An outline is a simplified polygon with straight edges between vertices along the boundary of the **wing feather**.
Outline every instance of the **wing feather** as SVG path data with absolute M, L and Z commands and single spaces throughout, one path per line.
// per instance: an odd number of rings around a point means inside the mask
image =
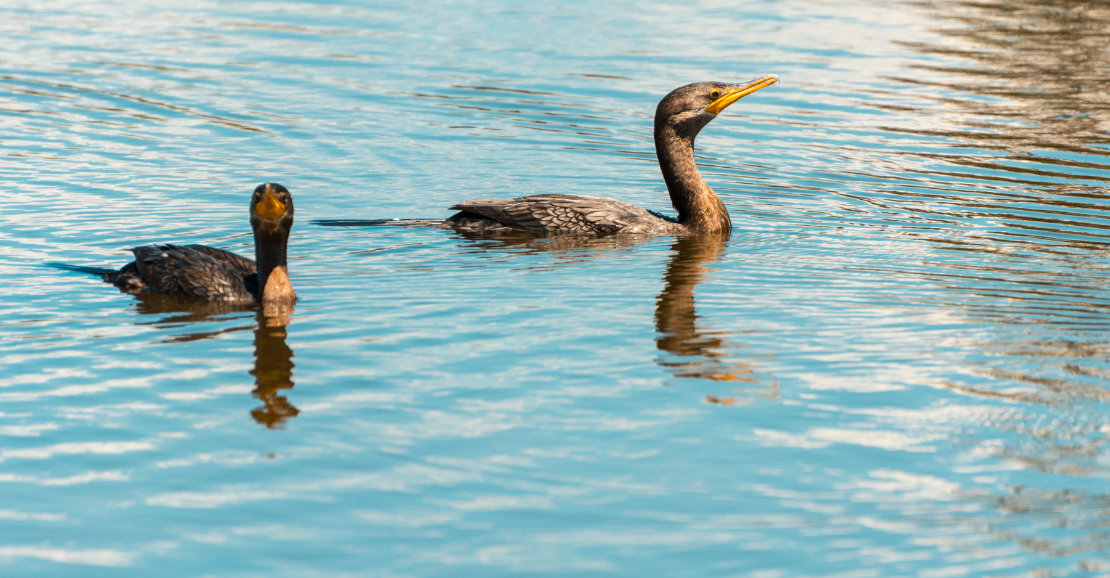
M 452 206 L 452 209 L 493 220 L 505 227 L 550 235 L 587 235 L 652 234 L 673 231 L 677 225 L 646 210 L 626 202 L 606 198 L 575 195 L 547 195 L 541 194 L 509 199 L 493 199 L 469 201 Z
M 254 262 L 222 250 L 198 245 L 185 246 L 167 245 L 137 247 L 133 249 L 137 273 L 145 285 L 145 291 L 182 297 L 216 301 L 253 301 L 253 292 L 249 291 L 244 280 L 245 276 L 255 272 Z

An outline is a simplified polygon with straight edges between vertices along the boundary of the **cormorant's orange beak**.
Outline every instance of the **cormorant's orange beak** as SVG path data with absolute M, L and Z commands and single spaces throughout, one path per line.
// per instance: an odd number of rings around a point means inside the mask
M 743 85 L 739 85 L 731 89 L 725 94 L 707 106 L 706 112 L 713 114 L 718 114 L 730 105 L 741 98 L 771 85 L 779 81 L 778 75 L 771 74 Z
M 286 212 L 286 207 L 271 190 L 270 186 L 267 186 L 262 198 L 255 208 L 255 213 L 264 219 L 272 221 L 277 220 L 284 216 Z

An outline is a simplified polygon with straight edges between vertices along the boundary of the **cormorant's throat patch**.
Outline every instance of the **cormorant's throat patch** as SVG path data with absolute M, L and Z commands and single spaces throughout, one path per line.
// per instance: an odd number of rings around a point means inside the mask
M 713 114 L 718 114 L 734 102 L 750 94 L 767 87 L 779 81 L 777 75 L 770 74 L 746 84 L 732 88 L 725 94 L 707 106 L 706 112 Z

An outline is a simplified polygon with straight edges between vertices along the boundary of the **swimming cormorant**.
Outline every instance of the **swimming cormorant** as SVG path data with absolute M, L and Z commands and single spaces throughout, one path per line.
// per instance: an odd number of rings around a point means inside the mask
M 475 231 L 522 231 L 545 235 L 615 235 L 622 236 L 697 233 L 728 233 L 732 228 L 726 208 L 720 198 L 703 180 L 695 163 L 693 147 L 698 132 L 730 105 L 741 98 L 777 82 L 778 76 L 768 75 L 743 84 L 703 82 L 686 85 L 673 90 L 659 102 L 654 119 L 654 137 L 658 161 L 674 207 L 678 213 L 677 219 L 671 219 L 623 201 L 599 197 L 575 195 L 539 194 L 510 199 L 472 200 L 452 206 L 458 213 L 445 220 L 379 220 L 367 221 L 333 220 L 313 222 L 327 226 L 424 226 Z
M 297 299 L 289 280 L 286 260 L 288 239 L 293 222 L 294 211 L 291 195 L 281 184 L 265 183 L 254 190 L 250 205 L 250 220 L 254 233 L 256 262 L 230 252 L 202 245 L 159 245 L 136 247 L 131 249 L 136 259 L 118 271 L 70 267 L 74 269 L 100 274 L 105 281 L 112 283 L 123 292 L 135 294 L 154 293 L 189 299 L 227 303 L 259 302 L 268 305 L 290 305 Z

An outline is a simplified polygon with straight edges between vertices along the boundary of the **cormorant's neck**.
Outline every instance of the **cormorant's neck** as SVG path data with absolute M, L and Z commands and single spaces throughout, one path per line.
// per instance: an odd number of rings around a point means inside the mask
M 263 225 L 255 228 L 256 259 L 258 271 L 258 292 L 256 299 L 265 304 L 272 304 L 293 303 L 297 298 L 288 277 L 286 257 L 289 232 L 287 228 L 279 227 L 271 229 Z
M 657 117 L 654 136 L 658 160 L 673 206 L 678 213 L 678 221 L 693 232 L 702 233 L 728 233 L 731 229 L 731 223 L 726 208 L 718 196 L 703 180 L 695 163 L 693 149 L 696 132 L 689 134 L 682 133 L 675 125 Z

